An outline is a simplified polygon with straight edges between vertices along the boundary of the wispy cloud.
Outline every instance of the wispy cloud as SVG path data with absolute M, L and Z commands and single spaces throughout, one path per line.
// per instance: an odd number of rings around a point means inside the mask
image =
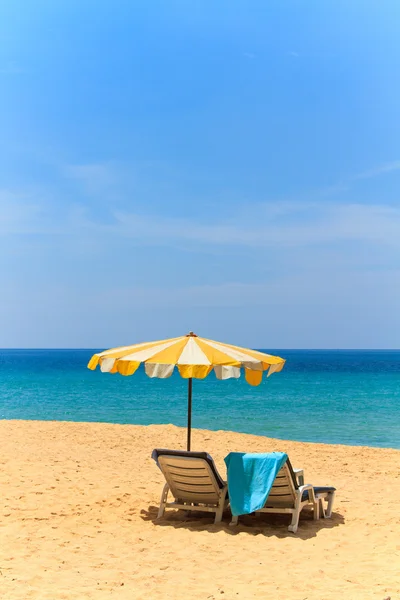
M 7 319 L 20 324 L 20 338 L 16 338 L 15 326 L 9 330 L 9 344 L 25 345 L 27 332 L 36 341 L 38 325 L 48 334 L 41 340 L 44 346 L 70 345 L 110 346 L 140 338 L 172 336 L 174 327 L 199 330 L 207 335 L 223 336 L 227 320 L 236 319 L 243 344 L 256 345 L 267 339 L 271 345 L 288 347 L 296 343 L 307 347 L 343 346 L 343 330 L 351 346 L 370 347 L 377 344 L 373 331 L 388 331 L 384 344 L 396 345 L 396 319 L 400 288 L 400 207 L 388 204 L 365 205 L 353 203 L 313 202 L 247 204 L 240 213 L 230 210 L 229 216 L 217 218 L 209 211 L 200 218 L 184 218 L 109 208 L 108 216 L 99 223 L 95 206 L 55 202 L 48 190 L 0 191 L 0 260 L 5 280 L 0 306 Z M 326 319 L 334 324 L 329 342 L 326 337 Z M 127 327 L 126 314 L 141 314 Z M 349 330 L 356 319 L 366 324 L 355 327 L 353 337 Z M 9 261 L 19 265 L 22 275 L 16 275 Z M 79 334 L 69 323 L 79 323 Z M 112 313 L 113 319 L 103 319 Z
M 395 161 L 389 162 L 357 174 L 350 178 L 353 180 L 357 180 L 368 179 L 376 177 L 391 172 L 400 170 L 400 159 Z
M 41 221 L 45 214 L 42 200 L 38 198 L 33 199 L 30 195 L 21 191 L 19 192 L 8 190 L 0 190 L 0 232 L 3 234 L 27 234 L 32 232 L 32 228 L 36 232 Z M 46 226 L 42 228 L 45 230 Z
M 83 230 L 88 231 L 96 225 L 94 220 L 89 219 L 87 208 L 74 202 L 67 203 L 63 208 L 59 207 L 54 203 L 54 199 L 48 191 L 27 189 L 18 191 L 10 190 L 0 190 L 0 234 L 7 235 L 29 236 L 34 235 L 47 236 L 76 234 Z
M 122 238 L 144 245 L 166 245 L 183 244 L 187 247 L 239 247 L 272 249 L 325 247 L 346 242 L 362 243 L 385 247 L 400 248 L 400 207 L 393 205 L 367 205 L 354 203 L 312 202 L 247 204 L 244 211 L 233 214 L 226 218 L 214 219 L 212 215 L 201 219 L 193 219 L 115 209 L 111 204 L 107 217 L 100 223 L 94 210 L 82 205 L 66 203 L 63 214 L 53 209 L 51 199 L 40 195 L 33 197 L 4 191 L 0 196 L 0 231 L 4 234 L 25 234 L 29 233 L 58 234 L 73 236 L 89 236 L 102 242 L 105 235 L 109 240 Z
M 97 299 L 101 306 L 115 306 L 117 302 L 120 310 L 136 308 L 156 308 L 161 306 L 165 308 L 202 307 L 219 307 L 223 308 L 252 306 L 257 307 L 265 306 L 267 297 L 269 306 L 274 307 L 278 305 L 283 313 L 286 304 L 292 304 L 293 290 L 296 290 L 296 303 L 302 308 L 307 305 L 347 305 L 354 300 L 354 286 L 360 293 L 371 294 L 374 285 L 379 281 L 382 289 L 396 288 L 396 298 L 387 299 L 394 305 L 400 290 L 400 269 L 393 270 L 376 273 L 367 270 L 356 275 L 351 272 L 342 271 L 336 275 L 340 278 L 340 296 L 336 292 L 338 280 L 333 280 L 329 272 L 320 271 L 320 281 L 316 283 L 315 273 L 311 271 L 306 275 L 302 272 L 281 274 L 259 283 L 245 283 L 238 281 L 188 286 L 133 286 L 117 287 L 103 291 L 100 296 L 93 297 L 93 305 Z M 314 289 L 314 296 L 310 299 L 310 289 Z
M 351 190 L 357 181 L 367 180 L 400 170 L 400 160 L 394 160 L 396 161 L 391 161 L 352 175 L 350 175 L 345 179 L 337 183 L 324 188 L 319 193 L 324 197 L 333 195 Z
M 95 194 L 104 191 L 105 188 L 115 184 L 116 180 L 116 172 L 111 163 L 94 163 L 90 164 L 76 164 L 64 165 L 61 170 L 64 176 L 81 184 L 89 194 Z
M 183 219 L 142 215 L 117 212 L 114 216 L 117 222 L 116 227 L 120 235 L 159 243 L 175 241 L 182 241 L 220 246 L 225 245 L 255 247 L 293 248 L 300 247 L 321 246 L 348 241 L 365 242 L 400 247 L 400 208 L 393 206 L 350 204 L 307 204 L 286 205 L 286 211 L 281 210 L 278 216 L 275 212 L 273 204 L 258 205 L 253 209 L 249 205 L 247 218 L 231 218 L 226 221 L 206 223 L 193 222 Z M 257 214 L 256 225 L 253 217 Z

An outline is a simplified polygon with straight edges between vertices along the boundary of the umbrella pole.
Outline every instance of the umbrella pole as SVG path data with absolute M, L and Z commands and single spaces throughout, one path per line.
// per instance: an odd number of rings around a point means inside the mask
M 191 447 L 191 424 L 192 402 L 192 378 L 188 378 L 188 412 L 187 433 L 187 450 L 190 451 Z

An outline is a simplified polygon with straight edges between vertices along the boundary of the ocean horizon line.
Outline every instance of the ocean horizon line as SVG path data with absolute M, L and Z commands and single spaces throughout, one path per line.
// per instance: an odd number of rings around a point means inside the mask
M 340 348 L 316 347 L 310 348 L 290 347 L 279 347 L 271 346 L 267 348 L 273 351 L 318 352 L 400 352 L 400 347 L 396 348 L 345 348 Z M 123 344 L 119 346 L 107 345 L 100 347 L 75 347 L 71 346 L 55 347 L 16 347 L 11 346 L 7 347 L 0 347 L 0 351 L 20 350 L 25 351 L 29 350 L 40 351 L 40 350 L 47 351 L 97 351 L 108 348 L 115 348 L 125 346 L 131 344 Z M 256 350 L 265 350 L 266 348 L 259 346 L 242 346 Z

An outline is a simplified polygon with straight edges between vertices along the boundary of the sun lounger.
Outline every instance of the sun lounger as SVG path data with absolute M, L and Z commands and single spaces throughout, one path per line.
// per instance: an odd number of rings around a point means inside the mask
M 152 456 L 164 475 L 166 482 L 162 492 L 158 514 L 158 518 L 163 517 L 166 507 L 171 508 L 215 513 L 215 523 L 221 522 L 223 511 L 228 505 L 227 494 L 227 484 L 220 476 L 212 459 L 207 453 L 203 452 L 178 451 L 162 449 L 154 449 Z M 167 502 L 169 491 L 174 498 L 173 502 Z
M 331 517 L 332 509 L 335 493 L 335 487 L 315 487 L 310 484 L 299 485 L 294 471 L 288 458 L 279 471 L 273 483 L 265 503 L 263 507 L 253 512 L 256 513 L 288 513 L 292 515 L 291 523 L 288 528 L 293 533 L 297 533 L 300 512 L 306 506 L 312 505 L 314 520 L 319 519 L 320 515 L 326 518 Z M 238 516 L 232 516 L 231 526 L 238 524 Z M 325 509 L 324 502 L 328 503 Z

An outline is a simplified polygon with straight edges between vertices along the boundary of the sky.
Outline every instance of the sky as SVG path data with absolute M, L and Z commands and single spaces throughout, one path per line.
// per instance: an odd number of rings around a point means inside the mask
M 400 348 L 400 3 L 396 0 L 197 0 L 118 0 L 14 0 L 0 5 L 0 347 L 45 347 L 104 348 L 182 335 L 191 330 L 204 337 L 256 348 Z

